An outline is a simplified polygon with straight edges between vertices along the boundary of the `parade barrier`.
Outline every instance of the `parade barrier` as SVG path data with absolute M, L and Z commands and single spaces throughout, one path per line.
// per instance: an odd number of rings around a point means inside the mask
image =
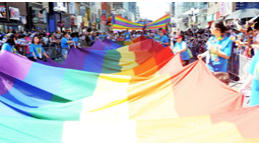
M 250 108 L 244 109 L 241 107 L 243 99 L 242 94 L 230 88 L 216 79 L 206 66 L 203 61 L 200 60 L 182 68 L 179 54 L 172 57 L 165 65 L 160 68 L 153 66 L 156 70 L 156 76 L 150 76 L 144 77 L 93 73 L 84 71 L 48 66 L 34 62 L 6 51 L 0 51 L 0 61 L 6 64 L 0 64 L 1 89 L 0 87 L 0 124 L 0 142 L 25 142 L 29 143 L 42 142 L 60 143 L 73 142 L 88 143 L 93 141 L 94 139 L 105 140 L 112 142 L 119 138 L 114 135 L 123 136 L 122 142 L 159 142 L 258 142 L 259 132 L 253 129 L 258 129 L 257 108 Z M 98 132 L 95 133 L 98 125 Z
M 229 62 L 229 73 L 239 78 L 240 83 L 245 82 L 245 81 L 249 75 L 248 71 L 248 67 L 250 66 L 252 58 L 250 58 L 244 55 L 242 55 L 245 49 L 246 48 L 242 46 L 241 45 L 239 49 L 234 48 L 236 49 L 232 52 L 230 61 Z
M 243 55 L 240 55 L 239 58 L 240 62 L 239 75 L 241 81 L 244 82 L 245 82 L 245 81 L 249 75 L 248 69 L 251 63 L 252 59 L 253 58 L 249 58 Z

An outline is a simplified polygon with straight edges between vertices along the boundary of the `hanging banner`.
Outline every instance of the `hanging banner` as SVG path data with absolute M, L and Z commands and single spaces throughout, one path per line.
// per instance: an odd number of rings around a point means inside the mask
M 0 5 L 0 18 L 6 18 L 6 7 L 4 5 Z
M 83 17 L 85 17 L 86 10 L 85 6 L 80 6 L 80 15 Z
M 101 17 L 101 24 L 106 24 L 106 17 L 107 16 L 103 15 Z
M 10 7 L 9 6 L 10 18 L 10 19 L 15 20 L 20 20 L 20 13 L 18 8 Z
M 90 15 L 91 17 L 90 13 L 90 9 L 87 9 L 87 18 L 90 19 L 91 18 Z
M 88 14 L 86 12 L 85 17 L 83 17 L 84 26 L 88 27 Z
M 231 14 L 233 11 L 233 3 L 231 2 L 220 2 L 220 16 L 225 16 Z
M 70 10 L 70 14 L 75 14 L 75 6 L 74 2 L 70 2 L 70 8 L 69 6 Z

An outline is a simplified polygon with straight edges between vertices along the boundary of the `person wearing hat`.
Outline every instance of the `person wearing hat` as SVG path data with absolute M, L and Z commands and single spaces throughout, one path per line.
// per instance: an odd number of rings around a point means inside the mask
M 166 30 L 162 29 L 160 32 L 160 37 L 161 35 L 160 42 L 164 47 L 166 47 L 170 45 L 169 39 L 166 34 Z
M 174 45 L 173 52 L 174 54 L 179 53 L 180 53 L 181 57 L 183 61 L 183 66 L 185 66 L 189 64 L 190 57 L 188 51 L 187 45 L 185 41 L 184 42 L 184 38 L 183 35 L 179 34 L 181 35 L 176 35 L 174 38 L 176 41 Z
M 14 34 L 12 33 L 8 33 L 7 35 L 7 39 L 3 45 L 2 44 L 2 49 L 0 50 L 5 50 L 13 53 L 19 55 L 19 54 L 15 47 L 15 43 L 16 39 Z

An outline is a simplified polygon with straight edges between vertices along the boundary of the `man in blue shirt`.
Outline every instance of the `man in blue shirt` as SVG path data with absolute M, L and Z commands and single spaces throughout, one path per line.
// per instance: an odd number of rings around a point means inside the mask
M 62 52 L 64 56 L 65 60 L 66 59 L 69 52 L 69 51 L 68 48 L 69 50 L 69 45 L 67 44 L 75 43 L 74 41 L 70 41 L 68 40 L 69 36 L 69 33 L 67 32 L 66 31 L 63 35 L 63 37 L 61 41 Z
M 131 41 L 131 33 L 130 35 L 128 28 L 124 34 L 125 38 L 125 41 Z
M 160 32 L 160 37 L 161 35 L 160 42 L 164 47 L 166 47 L 170 45 L 169 39 L 166 35 L 166 30 L 162 29 Z
M 221 57 L 218 55 L 220 50 L 220 52 L 222 52 L 229 57 L 231 57 L 232 42 L 229 38 L 225 36 L 222 40 L 217 40 L 215 36 L 212 36 L 208 41 L 208 48 L 209 48 L 211 52 L 210 53 L 210 60 L 211 64 L 208 64 L 208 66 L 212 72 L 228 72 L 228 59 Z M 215 49 L 210 49 L 212 47 Z

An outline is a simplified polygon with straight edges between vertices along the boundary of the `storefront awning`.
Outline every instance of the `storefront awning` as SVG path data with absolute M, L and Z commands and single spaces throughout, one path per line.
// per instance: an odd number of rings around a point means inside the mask
M 214 21 L 214 14 L 207 16 L 206 21 L 207 22 Z

